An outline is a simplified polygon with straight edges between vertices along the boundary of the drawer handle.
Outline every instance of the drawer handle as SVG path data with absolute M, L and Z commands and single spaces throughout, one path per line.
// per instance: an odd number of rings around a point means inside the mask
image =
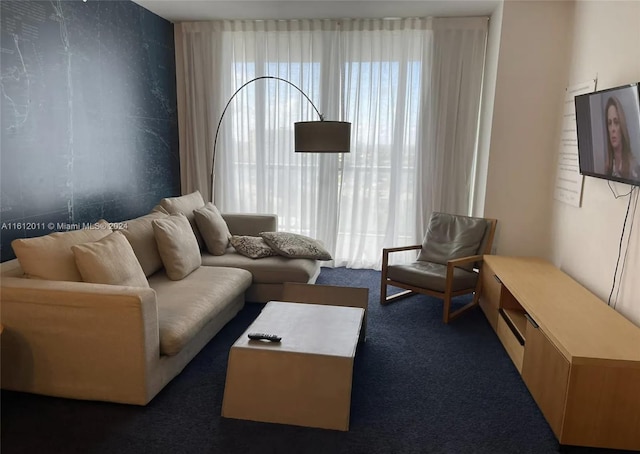
M 493 277 L 498 283 L 502 284 L 502 282 L 497 275 L 494 274 Z
M 534 328 L 538 329 L 539 327 L 539 326 L 533 319 L 529 314 L 525 313 L 525 317 Z

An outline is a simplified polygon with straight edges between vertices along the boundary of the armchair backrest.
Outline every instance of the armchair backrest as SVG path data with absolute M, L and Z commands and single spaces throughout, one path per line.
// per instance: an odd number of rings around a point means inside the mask
M 464 216 L 437 212 L 433 212 L 431 216 L 418 261 L 425 261 L 443 264 L 452 259 L 488 253 L 490 252 L 495 230 L 496 220 L 492 219 Z M 470 269 L 474 265 L 469 265 Z
M 497 224 L 497 220 L 490 218 L 480 218 L 485 220 L 487 224 L 487 229 L 485 233 L 479 249 L 478 248 L 478 253 L 483 255 L 492 253 L 491 252 Z

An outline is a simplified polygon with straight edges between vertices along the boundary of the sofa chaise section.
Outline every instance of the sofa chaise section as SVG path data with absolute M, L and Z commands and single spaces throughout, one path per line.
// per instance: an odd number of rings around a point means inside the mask
M 221 256 L 214 256 L 203 252 L 202 261 L 203 267 L 207 266 L 214 267 L 235 267 L 247 270 L 253 275 L 253 282 L 250 288 L 246 290 L 245 297 L 246 301 L 263 303 L 273 300 L 281 300 L 283 293 L 283 283 L 289 282 L 314 284 L 320 272 L 320 267 L 316 260 L 298 258 L 294 259 L 277 256 L 263 258 L 255 260 L 241 255 L 232 250 Z
M 202 265 L 213 267 L 230 267 L 244 269 L 250 271 L 253 277 L 253 283 L 245 294 L 246 301 L 257 302 L 265 302 L 282 299 L 284 282 L 290 282 L 314 284 L 321 271 L 320 262 L 314 259 L 298 258 L 288 258 L 279 255 L 257 259 L 249 258 L 238 253 L 231 245 L 223 255 L 213 255 L 205 251 L 202 252 Z M 277 216 L 264 214 L 226 214 L 222 213 L 232 235 L 259 236 L 260 232 L 272 232 L 277 231 Z

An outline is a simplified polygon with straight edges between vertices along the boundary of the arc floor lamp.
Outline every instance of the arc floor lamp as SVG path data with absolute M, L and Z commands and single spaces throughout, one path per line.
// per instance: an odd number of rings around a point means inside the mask
M 288 80 L 275 76 L 259 76 L 245 83 L 236 90 L 225 106 L 217 126 L 213 147 L 211 175 L 211 190 L 213 191 L 216 148 L 219 133 L 223 118 L 229 106 L 237 94 L 246 86 L 257 81 L 265 79 L 271 79 L 287 83 L 301 93 L 314 109 L 320 121 L 303 121 L 294 123 L 294 152 L 327 153 L 350 153 L 351 123 L 339 121 L 327 121 L 310 99 L 300 88 Z

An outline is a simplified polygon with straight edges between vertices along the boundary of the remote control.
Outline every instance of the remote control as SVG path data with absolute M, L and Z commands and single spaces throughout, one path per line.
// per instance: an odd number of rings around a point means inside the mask
M 273 342 L 279 342 L 281 341 L 281 337 L 273 334 L 259 333 L 249 333 L 248 335 L 249 339 L 254 340 L 265 340 Z

